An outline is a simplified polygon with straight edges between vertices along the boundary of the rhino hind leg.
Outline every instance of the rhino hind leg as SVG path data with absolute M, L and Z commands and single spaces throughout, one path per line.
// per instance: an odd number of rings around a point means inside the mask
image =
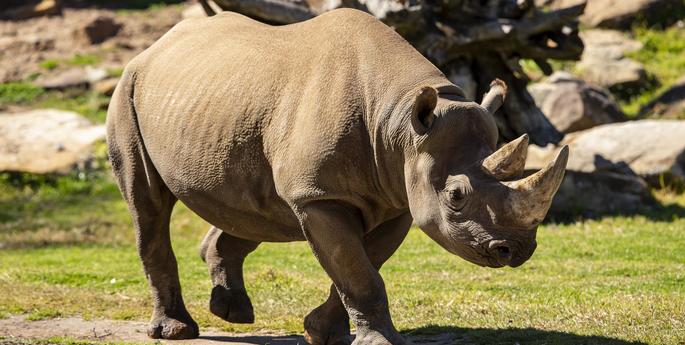
M 136 232 L 138 253 L 142 262 L 144 271 L 149 282 L 154 303 L 153 315 L 147 333 L 152 338 L 175 339 L 187 339 L 199 337 L 199 328 L 185 307 L 181 292 L 176 259 L 170 242 L 169 225 L 172 210 L 176 199 L 164 183 L 152 163 L 145 149 L 137 124 L 135 111 L 130 103 L 131 87 L 123 82 L 114 94 L 108 115 L 108 132 L 107 137 L 110 159 L 115 177 L 124 198 L 128 204 Z
M 254 323 L 254 315 L 252 303 L 245 289 L 243 277 L 243 265 L 245 257 L 257 248 L 259 243 L 238 238 L 230 235 L 213 226 L 207 234 L 202 242 L 200 254 L 202 258 L 208 265 L 209 271 L 213 285 L 209 304 L 210 312 L 226 321 L 233 323 Z
M 311 345 L 347 345 L 351 344 L 350 329 L 350 320 L 346 310 L 334 285 L 332 283 L 328 298 L 324 303 L 310 312 L 304 319 L 305 338 Z M 380 225 L 364 237 L 364 247 L 369 258 L 374 267 L 378 269 L 391 257 L 403 241 L 406 236 L 411 225 L 412 219 L 409 213 L 407 213 Z

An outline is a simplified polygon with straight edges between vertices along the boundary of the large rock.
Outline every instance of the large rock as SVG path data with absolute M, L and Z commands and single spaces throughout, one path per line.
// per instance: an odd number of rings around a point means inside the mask
M 669 23 L 676 19 L 681 18 L 685 10 L 685 1 L 679 0 L 587 0 L 587 5 L 584 13 L 580 19 L 583 24 L 590 27 L 599 27 L 617 29 L 628 29 L 633 23 L 638 22 L 641 24 L 653 25 L 654 24 L 661 25 Z M 561 8 L 570 6 L 586 0 L 536 0 L 537 3 L 541 3 L 549 5 L 553 8 Z
M 530 85 L 529 90 L 539 108 L 540 108 L 557 130 L 563 133 L 568 133 L 588 129 L 603 124 L 626 121 L 627 119 L 609 92 L 599 87 L 589 85 L 579 78 L 564 72 L 556 72 L 546 82 Z
M 48 90 L 62 90 L 70 88 L 87 88 L 90 83 L 89 74 L 84 69 L 78 68 L 72 68 L 51 77 L 40 78 L 36 82 L 37 85 Z
M 104 15 L 98 15 L 83 22 L 78 28 L 74 30 L 74 38 L 88 44 L 97 44 L 103 42 L 109 38 L 115 36 L 123 26 L 112 17 Z
M 646 210 L 656 205 L 656 201 L 652 196 L 645 180 L 638 176 L 624 165 L 618 165 L 601 161 L 590 171 L 580 171 L 567 168 L 564 179 L 554 199 L 549 212 L 549 217 L 556 219 L 566 219 L 580 216 L 591 218 L 609 214 L 630 214 Z M 527 172 L 531 173 L 540 169 L 546 164 L 544 160 L 553 158 L 558 148 L 552 145 L 542 148 L 530 145 L 526 165 Z M 570 149 L 569 162 L 576 159 L 576 150 Z
M 76 167 L 85 168 L 92 159 L 92 146 L 94 142 L 105 139 L 105 125 L 92 125 L 89 121 L 78 114 L 71 112 L 47 109 L 17 113 L 0 113 L 0 171 L 8 171 L 38 173 L 67 173 Z
M 643 65 L 625 56 L 626 53 L 641 49 L 641 43 L 626 37 L 623 33 L 609 30 L 590 30 L 580 34 L 586 47 L 577 68 L 582 77 L 590 83 L 607 88 L 615 94 L 628 97 L 640 92 L 646 88 L 653 82 L 648 75 Z
M 583 58 L 595 58 L 607 60 L 613 59 L 616 60 L 623 58 L 625 54 L 637 51 L 643 48 L 642 43 L 629 37 L 625 34 L 619 31 L 614 30 L 596 29 L 583 31 L 579 34 L 585 46 Z
M 568 169 L 583 172 L 593 172 L 600 166 L 604 166 L 608 164 L 625 165 L 638 175 L 654 183 L 664 179 L 685 182 L 685 121 L 673 120 L 641 120 L 600 126 L 589 130 L 570 134 L 565 137 L 563 143 L 568 144 L 573 154 L 573 158 L 569 160 Z
M 119 82 L 119 78 L 108 78 L 97 82 L 93 84 L 92 89 L 97 92 L 104 95 L 111 96 Z
M 683 76 L 669 89 L 643 107 L 640 111 L 640 117 L 654 117 L 672 119 L 685 119 L 685 76 Z
M 667 120 L 642 120 L 636 121 L 603 125 L 588 130 L 568 134 L 561 143 L 569 146 L 570 152 L 567 168 L 566 176 L 556 196 L 551 209 L 552 215 L 563 216 L 575 215 L 596 216 L 604 214 L 631 213 L 650 207 L 656 204 L 649 191 L 649 185 L 662 188 L 664 183 L 682 186 L 685 181 L 685 121 Z M 554 155 L 557 148 L 551 145 L 544 148 L 533 146 L 529 148 L 526 170 L 533 171 L 542 168 Z
M 7 5 L 5 4 L 0 5 L 0 8 L 5 8 L 5 10 L 0 13 L 0 20 L 21 20 L 41 16 L 62 14 L 62 0 L 25 1 L 24 3 L 18 6 L 14 7 L 16 1 L 10 0 Z M 3 0 L 4 3 L 7 0 Z

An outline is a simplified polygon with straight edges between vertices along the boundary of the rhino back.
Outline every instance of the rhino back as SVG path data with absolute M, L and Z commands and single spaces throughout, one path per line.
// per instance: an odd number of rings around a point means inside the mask
M 238 214 L 253 220 L 262 219 L 285 239 L 300 236 L 296 220 L 287 203 L 295 199 L 328 195 L 357 201 L 378 193 L 374 175 L 372 114 L 385 112 L 402 96 L 420 84 L 444 82 L 442 74 L 393 31 L 370 16 L 354 10 L 339 10 L 302 23 L 279 27 L 262 24 L 237 14 L 227 13 L 210 18 L 185 21 L 175 27 L 131 64 L 136 70 L 134 101 L 140 129 L 148 154 L 165 182 L 176 196 L 202 217 L 218 227 L 232 226 Z

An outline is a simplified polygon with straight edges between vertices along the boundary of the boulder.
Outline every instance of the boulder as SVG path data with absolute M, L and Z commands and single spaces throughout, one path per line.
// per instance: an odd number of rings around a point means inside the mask
M 592 217 L 604 214 L 631 213 L 657 205 L 649 190 L 650 185 L 659 188 L 669 184 L 680 188 L 685 182 L 685 121 L 669 120 L 642 120 L 604 125 L 587 130 L 568 134 L 561 143 L 569 146 L 570 152 L 565 179 L 556 195 L 550 212 L 554 216 L 565 217 L 579 214 Z M 558 148 L 551 145 L 543 148 L 535 146 L 529 147 L 526 170 L 532 172 L 542 168 L 554 155 Z
M 28 172 L 33 173 L 66 173 L 75 168 L 85 168 L 92 160 L 92 147 L 95 142 L 105 138 L 105 125 L 92 125 L 89 121 L 78 114 L 71 112 L 49 109 L 42 109 L 19 113 L 0 113 L 0 171 Z
M 583 31 L 579 34 L 586 48 L 583 55 L 584 58 L 597 58 L 607 60 L 611 59 L 616 60 L 623 58 L 625 54 L 637 51 L 643 48 L 642 43 L 629 37 L 622 32 L 614 30 L 596 29 Z
M 556 72 L 545 82 L 532 85 L 528 89 L 538 106 L 558 131 L 564 133 L 568 133 L 588 129 L 603 124 L 626 121 L 627 119 L 609 92 L 599 87 L 593 86 L 570 74 L 563 72 Z
M 0 37 L 0 57 L 6 54 L 28 53 L 32 53 L 50 50 L 55 47 L 55 41 L 53 38 L 45 37 L 35 34 L 27 34 L 29 35 L 6 36 Z
M 603 166 L 625 166 L 657 187 L 663 182 L 674 182 L 680 184 L 685 182 L 685 121 L 675 120 L 640 120 L 599 126 L 588 130 L 569 134 L 564 138 L 563 143 L 568 144 L 573 154 L 567 166 L 570 170 L 585 172 L 592 172 Z
M 51 15 L 57 15 L 62 13 L 62 0 L 27 1 L 20 5 L 15 7 L 11 6 L 17 1 L 10 0 L 8 5 L 0 5 L 6 9 L 0 13 L 0 19 L 11 20 L 22 20 L 40 16 Z
M 607 88 L 613 93 L 622 96 L 629 97 L 645 89 L 653 82 L 642 64 L 626 57 L 626 53 L 641 49 L 641 43 L 628 38 L 621 32 L 605 30 L 591 30 L 580 34 L 586 47 L 576 68 L 584 80 L 596 85 Z
M 109 74 L 106 69 L 87 66 L 85 69 L 85 74 L 87 81 L 91 84 L 93 84 L 103 80 L 108 79 L 107 78 Z
M 682 17 L 685 10 L 685 2 L 681 0 L 587 0 L 587 5 L 584 13 L 580 19 L 583 24 L 589 27 L 597 27 L 617 29 L 629 29 L 633 23 L 637 22 L 641 24 L 654 25 L 664 25 Z M 584 1 L 586 0 L 536 0 L 536 2 L 551 6 L 553 9 L 567 7 Z
M 651 193 L 645 180 L 638 176 L 624 165 L 604 164 L 599 164 L 591 171 L 580 171 L 568 168 L 564 178 L 550 208 L 549 215 L 552 219 L 566 219 L 578 216 L 590 218 L 611 214 L 631 214 L 652 208 L 657 204 Z M 526 165 L 526 173 L 532 173 L 543 167 L 546 163 L 545 159 L 552 159 L 558 148 L 552 145 L 543 148 L 530 145 Z M 571 148 L 569 162 L 575 159 L 575 151 Z
M 666 91 L 640 109 L 640 117 L 654 117 L 670 119 L 685 119 L 685 76 L 683 76 L 671 87 Z
M 92 87 L 94 91 L 104 95 L 111 96 L 113 93 L 118 83 L 119 79 L 120 78 L 108 78 L 94 83 Z
M 42 78 L 37 81 L 37 85 L 48 90 L 62 90 L 70 88 L 87 88 L 90 82 L 88 77 L 88 73 L 84 70 L 79 68 L 73 68 L 60 73 L 52 77 Z
M 582 60 L 577 66 L 580 73 L 584 79 L 591 83 L 607 88 L 613 93 L 620 97 L 627 98 L 633 95 L 638 94 L 647 88 L 651 82 L 645 69 L 642 64 L 631 59 L 624 58 L 617 60 L 608 60 L 590 59 Z
M 89 20 L 85 21 L 77 28 L 73 31 L 74 38 L 88 44 L 97 44 L 103 42 L 109 38 L 115 36 L 122 27 L 122 24 L 116 22 L 113 17 L 104 15 L 97 15 Z

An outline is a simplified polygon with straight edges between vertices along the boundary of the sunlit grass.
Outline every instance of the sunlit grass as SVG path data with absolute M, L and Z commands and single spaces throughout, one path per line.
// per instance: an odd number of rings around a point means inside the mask
M 404 332 L 439 330 L 456 333 L 475 344 L 509 343 L 534 344 L 626 344 L 620 341 L 638 341 L 653 344 L 678 344 L 685 340 L 685 245 L 685 220 L 654 221 L 647 216 L 605 218 L 562 225 L 550 224 L 541 227 L 538 237 L 539 247 L 533 258 L 519 269 L 490 269 L 478 267 L 447 253 L 417 229 L 413 229 L 404 244 L 383 269 L 395 323 Z M 130 320 L 148 320 L 151 307 L 147 285 L 135 250 L 133 231 L 126 208 L 108 174 L 82 180 L 33 181 L 34 187 L 17 188 L 6 179 L 0 190 L 0 204 L 4 212 L 0 230 L 0 240 L 6 249 L 0 250 L 0 314 L 25 314 L 34 319 L 77 315 L 87 318 L 108 318 Z M 206 310 L 211 287 L 206 268 L 199 258 L 198 245 L 209 226 L 181 204 L 174 212 L 172 228 L 173 243 L 179 263 L 184 295 L 191 312 L 202 327 L 211 326 L 238 332 L 264 330 L 302 332 L 302 317 L 326 298 L 330 282 L 305 243 L 264 244 L 248 258 L 245 268 L 246 283 L 254 304 L 257 322 L 253 325 L 231 325 L 213 316 Z M 666 193 L 660 199 L 685 207 L 685 197 Z
M 622 102 L 623 111 L 630 116 L 634 116 L 638 115 L 640 108 L 646 105 L 650 101 L 671 87 L 677 79 L 685 75 L 685 27 L 675 25 L 665 30 L 651 29 L 641 27 L 633 30 L 634 37 L 643 44 L 643 48 L 627 55 L 645 65 L 646 70 L 657 78 L 658 83 L 642 93 Z

